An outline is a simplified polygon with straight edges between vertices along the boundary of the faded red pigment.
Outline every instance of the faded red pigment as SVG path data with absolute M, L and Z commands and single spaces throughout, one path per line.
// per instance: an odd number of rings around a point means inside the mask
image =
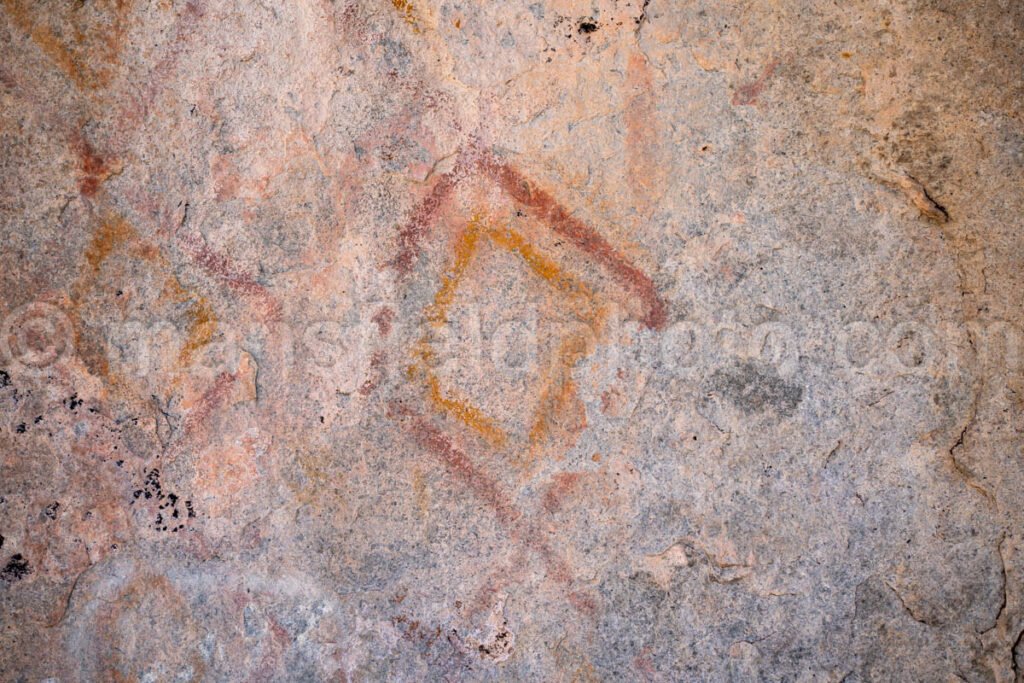
M 488 153 L 481 158 L 481 166 L 512 198 L 524 207 L 537 219 L 549 225 L 557 233 L 571 240 L 578 248 L 594 257 L 599 263 L 607 268 L 622 284 L 631 289 L 639 296 L 648 312 L 643 321 L 651 329 L 659 329 L 664 326 L 667 318 L 666 308 L 656 291 L 652 280 L 615 250 L 609 242 L 590 226 L 569 214 L 562 205 L 547 192 L 533 184 L 509 164 L 496 159 Z
M 385 306 L 378 310 L 371 319 L 378 327 L 378 331 L 382 337 L 388 336 L 391 330 L 392 324 L 395 314 L 391 308 Z
M 405 275 L 411 272 L 420 243 L 429 233 L 433 219 L 457 186 L 459 177 L 457 168 L 442 175 L 427 196 L 414 211 L 408 222 L 398 232 L 398 253 L 393 264 L 400 274 Z
M 638 296 L 647 312 L 642 321 L 650 329 L 662 329 L 667 321 L 667 307 L 658 294 L 651 278 L 631 263 L 591 226 L 573 216 L 550 194 L 530 181 L 512 165 L 498 159 L 488 151 L 472 155 L 474 160 L 466 162 L 468 155 L 451 171 L 441 176 L 429 193 L 414 210 L 410 218 L 398 231 L 397 254 L 392 264 L 403 277 L 411 272 L 422 242 L 428 237 L 434 220 L 463 177 L 472 169 L 478 170 L 493 180 L 516 202 L 524 208 L 536 219 L 546 224 L 556 233 L 570 240 L 577 248 L 593 257 L 600 265 L 604 266 L 621 285 Z
M 512 537 L 537 554 L 545 564 L 550 578 L 567 585 L 573 582 L 572 572 L 569 566 L 543 538 L 544 531 L 515 506 L 510 496 L 505 493 L 494 479 L 475 465 L 466 454 L 452 444 L 451 440 L 439 429 L 423 418 L 407 408 L 393 404 L 389 411 L 392 417 L 403 417 L 409 419 L 404 425 L 419 445 L 440 461 L 447 471 L 461 481 L 481 500 L 493 509 L 499 521 L 509 526 Z M 575 608 L 592 613 L 592 601 L 571 601 Z
M 265 318 L 272 321 L 279 320 L 281 315 L 281 305 L 266 288 L 247 273 L 237 270 L 227 257 L 214 251 L 199 237 L 190 233 L 179 232 L 176 237 L 179 243 L 199 266 L 225 283 L 230 288 L 241 293 L 260 300 Z
M 238 376 L 223 371 L 217 377 L 213 384 L 198 400 L 195 406 L 186 419 L 183 432 L 186 436 L 190 435 L 200 423 L 205 421 L 225 398 Z
M 91 197 L 95 196 L 104 180 L 110 175 L 111 169 L 106 160 L 99 155 L 84 137 L 79 137 L 76 147 L 78 152 L 81 175 L 79 182 L 79 189 L 81 194 L 86 197 Z
M 494 480 L 474 465 L 467 455 L 453 445 L 450 439 L 437 428 L 421 417 L 417 417 L 408 427 L 418 443 L 429 450 L 455 476 L 462 481 L 483 501 L 492 507 L 501 522 L 510 523 L 522 514 L 516 510 L 510 498 L 502 492 Z
M 731 101 L 734 106 L 742 106 L 757 105 L 758 100 L 768 81 L 774 74 L 779 62 L 776 58 L 766 65 L 761 76 L 754 81 L 738 87 Z

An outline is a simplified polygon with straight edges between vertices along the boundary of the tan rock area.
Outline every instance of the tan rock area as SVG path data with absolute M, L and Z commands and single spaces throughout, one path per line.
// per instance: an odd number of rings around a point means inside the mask
M 0 681 L 1024 681 L 1024 4 L 1017 0 L 251 0 L 0 0 Z

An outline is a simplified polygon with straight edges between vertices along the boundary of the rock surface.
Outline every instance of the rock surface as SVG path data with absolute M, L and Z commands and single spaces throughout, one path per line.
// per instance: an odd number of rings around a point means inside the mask
M 6 681 L 583 680 L 1020 681 L 1024 673 L 1024 78 L 1024 4 L 1013 0 L 674 2 L 666 0 L 304 0 L 282 3 L 213 0 L 0 1 L 0 317 L 0 678 Z

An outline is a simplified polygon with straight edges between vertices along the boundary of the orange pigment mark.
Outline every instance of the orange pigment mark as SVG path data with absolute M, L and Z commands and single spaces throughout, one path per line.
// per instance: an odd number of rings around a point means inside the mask
M 441 286 L 435 296 L 433 304 L 428 311 L 428 320 L 436 325 L 446 323 L 447 311 L 454 299 L 455 293 L 467 268 L 476 252 L 480 232 L 475 217 L 467 227 L 455 245 L 455 260 L 448 273 L 443 276 Z
M 65 74 L 80 89 L 95 89 L 108 85 L 113 75 L 112 69 L 99 67 L 99 62 L 105 62 L 110 66 L 117 65 L 126 26 L 125 18 L 129 8 L 129 3 L 119 0 L 113 3 L 114 16 L 108 18 L 107 25 L 101 37 L 90 38 L 75 22 L 74 15 L 64 18 L 64 31 L 73 37 L 76 48 L 69 48 L 67 39 L 55 34 L 49 26 L 39 22 L 33 14 L 35 10 L 33 3 L 22 0 L 3 0 L 3 5 L 14 24 L 31 38 L 39 47 Z M 47 12 L 39 11 L 44 18 Z
M 409 369 L 410 377 L 422 376 L 428 388 L 428 399 L 441 411 L 450 415 L 475 431 L 495 447 L 502 447 L 508 438 L 493 420 L 461 398 L 442 391 L 439 379 L 428 367 L 435 358 L 429 342 L 429 335 L 424 335 L 414 349 L 413 354 L 420 362 Z M 460 283 L 477 249 L 480 230 L 475 219 L 466 228 L 456 244 L 454 264 L 442 278 L 442 283 L 427 311 L 427 319 L 437 328 L 447 323 L 447 313 Z
M 421 31 L 415 16 L 413 4 L 408 0 L 392 0 L 392 4 L 401 15 L 403 19 L 412 29 L 416 34 Z
M 199 296 L 192 304 L 187 313 L 189 323 L 186 342 L 183 346 L 179 355 L 179 363 L 186 366 L 191 359 L 191 355 L 197 350 L 207 344 L 212 340 L 217 324 L 217 320 L 209 303 L 204 297 Z M 182 295 L 187 296 L 187 292 L 182 289 Z
M 667 323 L 667 306 L 660 298 L 651 279 L 615 249 L 609 242 L 586 223 L 576 218 L 551 195 L 533 183 L 512 166 L 491 154 L 484 152 L 478 162 L 479 169 L 498 183 L 508 196 L 523 207 L 537 220 L 547 225 L 554 233 L 566 237 L 578 248 L 589 255 L 628 290 L 633 290 L 647 310 L 642 320 L 650 329 L 660 329 Z
M 60 42 L 50 29 L 45 26 L 36 26 L 26 9 L 14 0 L 5 0 L 4 5 L 15 24 L 23 31 L 29 34 L 31 38 L 54 63 L 81 89 L 92 87 L 92 78 L 81 70 L 75 57 Z
M 167 270 L 171 270 L 170 265 L 153 246 L 143 243 L 140 236 L 122 216 L 110 215 L 103 219 L 85 251 L 85 256 L 95 278 L 103 264 L 113 252 L 122 247 L 129 248 L 132 254 L 143 260 L 156 261 Z M 192 294 L 179 283 L 172 273 L 164 282 L 163 295 L 178 304 L 190 304 L 186 314 L 188 319 L 187 336 L 179 356 L 179 363 L 187 366 L 193 353 L 211 341 L 217 326 L 217 319 L 210 304 L 204 297 Z M 73 291 L 73 299 L 80 300 L 89 284 L 87 280 L 78 282 Z
M 430 399 L 435 406 L 459 420 L 477 432 L 496 447 L 502 447 L 505 443 L 507 438 L 504 432 L 488 417 L 484 413 L 464 400 L 445 397 L 441 390 L 439 380 L 434 374 L 428 372 L 427 377 Z
M 568 425 L 571 431 L 581 431 L 586 425 L 585 409 L 579 398 L 577 387 L 572 378 L 572 370 L 576 364 L 592 352 L 594 343 L 593 335 L 583 331 L 569 337 L 563 341 L 552 367 L 548 382 L 541 392 L 539 404 L 530 433 L 530 443 L 535 447 L 549 436 L 560 423 L 565 424 L 567 418 L 572 418 L 572 424 Z
M 497 230 L 488 228 L 486 233 L 492 242 L 521 257 L 533 271 L 542 279 L 571 296 L 581 295 L 588 298 L 592 298 L 593 294 L 587 286 L 561 269 L 555 262 L 539 253 L 528 241 L 519 234 L 511 230 Z
M 579 400 L 576 384 L 572 379 L 572 368 L 593 350 L 594 340 L 589 331 L 603 328 L 605 315 L 597 306 L 593 292 L 585 285 L 561 270 L 554 262 L 538 253 L 536 249 L 515 232 L 490 230 L 488 234 L 496 243 L 521 256 L 536 274 L 571 297 L 574 312 L 591 327 L 572 335 L 563 341 L 555 358 L 546 384 L 540 392 L 540 402 L 535 414 L 529 437 L 531 445 L 538 445 L 549 436 L 558 420 L 568 416 L 574 418 L 576 431 L 586 426 L 585 412 Z
M 576 386 L 571 377 L 572 369 L 579 361 L 593 350 L 593 336 L 590 332 L 603 326 L 605 315 L 597 306 L 592 292 L 587 286 L 563 270 L 557 263 L 543 255 L 521 235 L 509 228 L 497 229 L 486 226 L 478 214 L 472 218 L 455 243 L 453 264 L 442 278 L 441 285 L 427 311 L 427 318 L 436 328 L 447 323 L 447 312 L 454 300 L 460 283 L 479 248 L 481 235 L 487 237 L 494 245 L 520 257 L 536 275 L 569 297 L 574 312 L 590 326 L 586 331 L 574 334 L 562 342 L 552 365 L 551 373 L 540 393 L 540 400 L 529 435 L 531 445 L 539 445 L 567 415 L 572 419 L 575 432 L 586 425 L 585 412 L 578 398 Z M 495 447 L 503 447 L 508 441 L 507 435 L 485 412 L 449 392 L 442 392 L 440 381 L 428 367 L 436 357 L 425 334 L 415 346 L 412 354 L 417 363 L 409 368 L 408 374 L 411 379 L 422 378 L 428 389 L 428 398 L 435 407 L 471 428 Z
M 529 437 L 531 445 L 538 445 L 551 433 L 557 421 L 567 416 L 574 419 L 574 430 L 580 430 L 586 426 L 585 412 L 578 398 L 577 388 L 571 377 L 573 367 L 593 350 L 593 338 L 586 330 L 572 335 L 563 341 L 553 363 L 547 383 L 540 392 L 540 402 L 535 414 Z M 585 285 L 560 269 L 557 264 L 542 255 L 521 236 L 510 230 L 500 231 L 488 229 L 488 236 L 497 244 L 522 257 L 538 276 L 557 287 L 571 298 L 573 312 L 588 324 L 591 330 L 603 328 L 605 314 L 598 308 L 593 292 Z
M 135 237 L 135 232 L 122 216 L 109 216 L 103 220 L 85 251 L 85 255 L 94 272 L 98 270 L 107 257 L 120 245 Z
M 425 474 L 419 467 L 413 469 L 412 481 L 415 503 L 421 517 L 425 517 L 429 511 L 430 497 Z

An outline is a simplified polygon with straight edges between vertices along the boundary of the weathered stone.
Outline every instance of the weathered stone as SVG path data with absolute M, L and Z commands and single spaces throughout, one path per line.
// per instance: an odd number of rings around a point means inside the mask
M 1013 1 L 779 2 L 341 0 L 276 3 L 192 0 L 56 2 L 0 1 L 0 134 L 0 679 L 33 680 L 1021 680 L 1024 669 L 1024 367 L 1021 295 L 1024 290 L 1024 5 Z

